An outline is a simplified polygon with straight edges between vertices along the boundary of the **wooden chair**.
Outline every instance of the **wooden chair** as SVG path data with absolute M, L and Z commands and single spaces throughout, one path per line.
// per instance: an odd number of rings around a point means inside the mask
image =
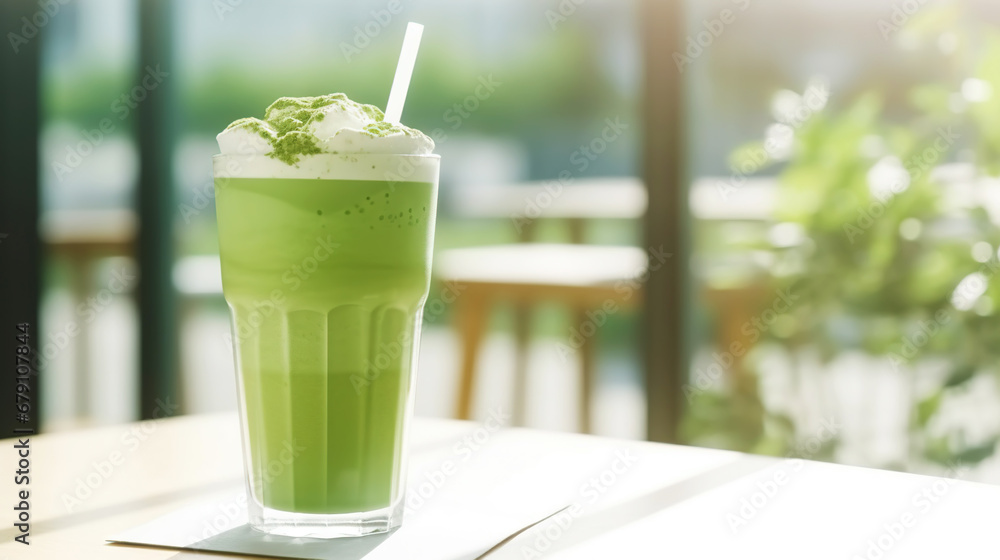
M 475 385 L 476 364 L 491 310 L 497 302 L 507 301 L 526 307 L 545 302 L 561 302 L 573 308 L 574 324 L 582 331 L 587 322 L 594 323 L 587 313 L 616 313 L 634 308 L 642 302 L 641 278 L 647 267 L 647 255 L 640 248 L 567 244 L 523 244 L 456 249 L 441 252 L 437 257 L 436 273 L 439 278 L 463 286 L 456 303 L 455 324 L 459 332 L 461 351 L 460 381 L 455 416 L 464 419 L 470 418 Z M 582 341 L 577 349 L 581 359 L 580 425 L 583 432 L 591 430 L 590 408 L 593 382 L 593 340 L 600 328 L 596 326 L 581 333 Z M 527 329 L 521 329 L 516 341 L 519 348 L 515 379 L 514 423 L 524 424 L 526 389 L 525 352 Z

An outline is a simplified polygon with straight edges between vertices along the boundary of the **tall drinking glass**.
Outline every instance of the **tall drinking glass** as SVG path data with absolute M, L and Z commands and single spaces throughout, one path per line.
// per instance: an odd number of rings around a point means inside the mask
M 214 158 L 216 200 L 224 295 L 231 313 L 250 525 L 264 532 L 293 536 L 333 537 L 385 532 L 401 524 L 406 460 L 404 446 L 412 406 L 413 384 L 422 311 L 428 293 L 436 207 L 439 155 L 320 154 L 307 156 L 297 165 L 259 165 L 263 156 L 220 155 Z

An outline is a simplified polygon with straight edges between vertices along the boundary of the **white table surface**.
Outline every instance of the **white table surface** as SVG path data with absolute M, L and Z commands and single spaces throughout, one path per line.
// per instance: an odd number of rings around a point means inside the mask
M 481 423 L 417 419 L 411 437 L 413 480 L 451 460 L 460 467 L 430 499 L 459 499 L 500 508 L 545 503 L 575 504 L 574 508 L 523 533 L 488 554 L 489 559 L 674 558 L 851 559 L 857 558 L 1000 559 L 1000 487 L 936 478 L 805 461 L 764 458 L 731 452 L 520 429 L 486 430 Z M 236 416 L 228 414 L 184 417 L 140 425 L 129 425 L 32 437 L 32 546 L 15 543 L 10 506 L 17 492 L 11 475 L 0 478 L 6 520 L 0 530 L 0 558 L 128 558 L 151 559 L 204 557 L 201 553 L 107 545 L 104 538 L 197 501 L 203 494 L 239 483 L 242 473 Z M 124 459 L 81 503 L 69 507 L 66 500 L 100 463 L 118 451 Z M 0 464 L 12 474 L 16 463 L 13 439 L 0 441 Z M 465 436 L 479 437 L 474 451 Z

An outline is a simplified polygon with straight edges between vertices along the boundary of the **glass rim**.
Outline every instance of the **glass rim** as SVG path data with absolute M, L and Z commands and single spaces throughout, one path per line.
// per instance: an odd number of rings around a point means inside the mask
M 278 159 L 258 154 L 218 154 L 212 157 L 213 176 L 217 179 L 251 178 L 318 179 L 327 178 L 357 180 L 388 180 L 398 182 L 414 181 L 419 182 L 437 181 L 442 157 L 437 154 L 346 153 L 330 154 L 312 154 L 300 157 L 295 164 L 288 164 Z

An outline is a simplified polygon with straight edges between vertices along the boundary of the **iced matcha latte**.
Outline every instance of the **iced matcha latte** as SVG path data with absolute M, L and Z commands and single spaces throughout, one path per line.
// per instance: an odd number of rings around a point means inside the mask
M 221 154 L 215 158 L 216 196 L 224 294 L 231 309 L 251 525 L 258 529 L 276 534 L 325 537 L 364 534 L 389 530 L 401 522 L 404 474 L 403 444 L 410 408 L 421 313 L 428 291 L 439 159 L 431 153 L 434 143 L 419 131 L 384 122 L 381 111 L 337 94 L 311 98 L 281 98 L 268 108 L 263 119 L 240 119 L 218 136 Z

